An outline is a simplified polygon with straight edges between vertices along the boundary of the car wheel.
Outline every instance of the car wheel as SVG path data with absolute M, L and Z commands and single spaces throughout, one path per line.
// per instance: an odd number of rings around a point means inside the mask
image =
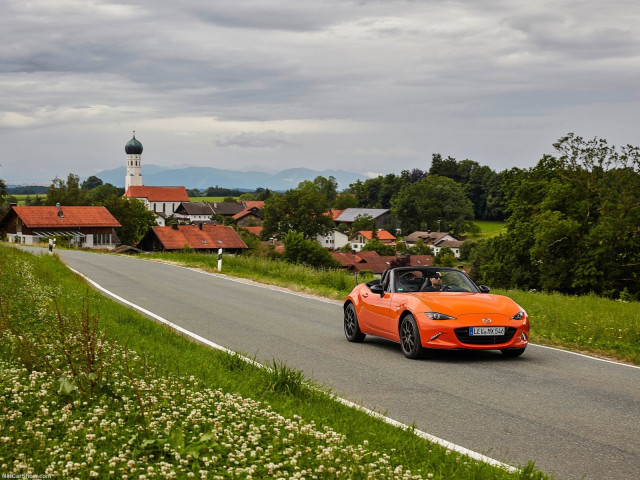
M 509 349 L 501 349 L 501 352 L 504 356 L 509 357 L 517 357 L 523 354 L 525 350 L 525 348 L 511 348 Z
M 415 359 L 421 357 L 423 352 L 423 349 L 421 344 L 419 331 L 414 316 L 408 313 L 402 320 L 400 326 L 400 333 L 401 347 L 404 354 L 407 358 Z
M 359 327 L 357 316 L 355 308 L 353 304 L 349 303 L 344 310 L 344 329 L 345 335 L 348 341 L 358 343 L 363 341 L 366 335 L 362 333 Z

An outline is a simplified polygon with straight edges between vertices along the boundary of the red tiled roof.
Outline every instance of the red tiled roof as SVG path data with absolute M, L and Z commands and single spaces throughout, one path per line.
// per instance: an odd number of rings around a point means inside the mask
M 145 198 L 150 202 L 189 202 L 189 198 L 185 186 L 130 186 L 124 195 L 124 197 L 137 198 Z
M 384 257 L 372 258 L 363 263 L 359 263 L 355 265 L 355 268 L 360 271 L 363 270 L 370 270 L 376 274 L 380 274 L 391 266 L 391 262 L 395 259 L 395 256 L 391 257 Z
M 379 230 L 376 232 L 377 236 L 380 241 L 392 241 L 396 240 L 396 237 L 392 235 L 392 234 L 385 230 Z M 371 240 L 373 237 L 373 231 L 359 231 L 359 233 L 363 235 L 363 237 L 367 239 L 367 240 Z
M 345 252 L 339 252 L 334 251 L 329 254 L 340 263 L 344 267 L 349 267 L 355 265 L 360 260 L 353 253 Z
M 165 249 L 170 250 L 182 249 L 186 245 L 193 249 L 244 249 L 248 248 L 234 229 L 228 226 L 203 224 L 201 229 L 196 225 L 179 225 L 175 228 L 168 226 L 163 227 L 157 226 L 152 227 L 153 231 L 163 245 Z
M 244 204 L 247 209 L 256 208 L 260 210 L 264 209 L 265 202 L 263 201 L 243 201 Z
M 56 206 L 14 206 L 12 208 L 25 225 L 31 229 L 38 228 L 92 227 L 121 227 L 119 223 L 104 206 L 62 206 L 59 211 Z M 62 212 L 62 216 L 59 216 L 59 212 Z
M 433 257 L 430 255 L 411 255 L 410 257 L 410 261 L 409 265 L 412 266 L 429 266 L 433 265 Z
M 333 221 L 337 221 L 336 220 L 345 210 L 343 209 L 339 210 L 333 209 L 331 210 L 330 210 L 332 217 Z
M 248 226 L 246 227 L 240 227 L 247 230 L 251 233 L 259 237 L 261 236 L 262 231 L 263 227 L 261 226 Z
M 259 211 L 258 209 L 254 207 L 250 207 L 232 216 L 233 219 L 238 220 L 250 215 L 252 215 L 257 218 L 259 218 Z
M 378 253 L 374 251 L 369 251 L 361 250 L 356 254 L 360 259 L 360 261 L 365 260 L 363 261 L 367 261 L 372 258 L 377 258 L 379 257 Z

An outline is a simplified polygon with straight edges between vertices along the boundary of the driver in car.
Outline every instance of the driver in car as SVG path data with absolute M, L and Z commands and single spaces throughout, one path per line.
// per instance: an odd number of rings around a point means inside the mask
M 428 292 L 437 292 L 441 291 L 442 283 L 442 279 L 439 271 L 435 274 L 438 275 L 429 279 L 431 280 L 430 285 L 429 285 L 423 289 L 423 291 Z

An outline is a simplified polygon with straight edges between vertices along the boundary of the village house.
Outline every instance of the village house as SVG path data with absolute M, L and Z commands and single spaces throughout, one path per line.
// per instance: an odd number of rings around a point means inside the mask
M 38 245 L 40 241 L 52 238 L 66 241 L 71 245 L 76 245 L 80 247 L 96 249 L 114 249 L 118 242 L 114 229 L 121 226 L 106 208 L 102 206 L 63 206 L 59 205 L 53 206 L 12 206 L 0 221 L 0 235 L 9 237 L 14 242 L 27 245 Z
M 420 239 L 424 242 L 424 244 L 432 247 L 434 251 L 434 255 L 437 255 L 442 248 L 448 247 L 453 251 L 455 259 L 460 257 L 460 246 L 464 242 L 456 238 L 447 232 L 434 232 L 426 231 L 428 232 L 416 231 L 405 237 L 404 240 L 409 247 L 414 246 L 417 240 Z
M 391 256 L 381 256 L 373 251 L 361 251 L 356 253 L 342 252 L 331 252 L 332 257 L 338 261 L 343 268 L 353 273 L 368 270 L 377 275 L 392 267 L 397 265 L 410 266 L 429 266 L 433 265 L 433 257 L 429 255 Z
M 380 209 L 358 208 L 348 208 L 338 213 L 340 214 L 334 217 L 334 221 L 338 224 L 344 223 L 351 228 L 351 226 L 358 216 L 362 216 L 366 215 L 371 216 L 374 220 L 378 229 L 383 228 L 389 221 L 390 213 L 390 209 Z
M 206 222 L 210 221 L 212 216 L 214 213 L 213 209 L 210 203 L 204 202 L 181 202 L 179 206 L 175 209 L 174 218 L 187 223 Z
M 200 224 L 193 225 L 153 226 L 138 244 L 139 248 L 148 251 L 169 251 L 187 248 L 199 251 L 217 251 L 221 248 L 228 253 L 238 253 L 248 248 L 238 234 L 231 226 Z
M 357 252 L 361 250 L 366 244 L 374 238 L 374 232 L 370 230 L 368 231 L 360 231 L 356 233 L 349 238 L 349 243 L 351 244 L 352 250 Z M 396 237 L 387 231 L 380 229 L 375 232 L 376 236 L 381 243 L 392 246 L 395 246 Z
M 246 209 L 234 215 L 233 218 L 236 221 L 236 225 L 241 227 L 252 226 L 258 226 L 262 224 L 262 211 L 254 206 Z
M 316 240 L 320 245 L 328 249 L 333 250 L 337 250 L 342 248 L 349 243 L 349 239 L 348 235 L 336 229 L 333 229 L 325 235 L 317 235 Z

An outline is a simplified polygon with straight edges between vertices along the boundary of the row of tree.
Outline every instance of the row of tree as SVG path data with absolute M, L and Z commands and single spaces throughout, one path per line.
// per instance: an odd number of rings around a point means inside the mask
M 586 140 L 573 134 L 569 134 L 554 144 L 559 156 L 544 156 L 535 167 L 526 170 L 512 169 L 505 173 L 503 186 L 507 204 L 507 233 L 478 244 L 471 252 L 474 276 L 480 281 L 497 287 L 546 290 L 574 294 L 594 293 L 614 298 L 635 299 L 640 298 L 640 154 L 638 148 L 628 145 L 618 150 L 601 139 Z

